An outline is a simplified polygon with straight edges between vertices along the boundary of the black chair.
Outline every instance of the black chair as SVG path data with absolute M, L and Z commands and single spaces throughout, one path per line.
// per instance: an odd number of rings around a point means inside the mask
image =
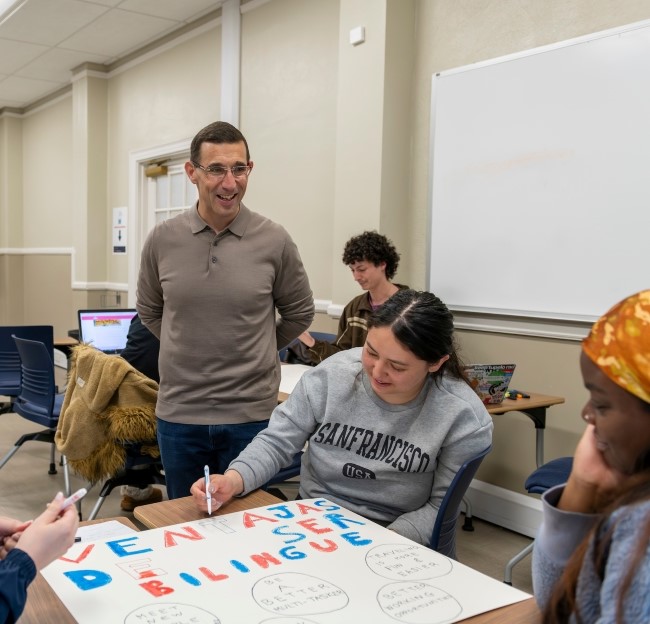
M 22 417 L 46 428 L 35 432 L 22 435 L 0 462 L 1 470 L 25 442 L 33 441 L 45 442 L 51 444 L 50 466 L 48 474 L 56 474 L 55 449 L 54 439 L 64 395 L 57 393 L 54 381 L 54 366 L 51 347 L 47 347 L 43 342 L 21 338 L 14 336 L 14 340 L 21 362 L 21 387 L 20 392 L 13 405 L 14 411 Z M 69 473 L 66 458 L 62 457 L 66 494 L 70 495 L 70 486 Z
M 460 507 L 464 496 L 482 461 L 491 450 L 490 446 L 472 458 L 468 460 L 462 465 L 452 481 L 442 501 L 437 515 L 429 545 L 430 548 L 452 559 L 456 559 L 456 553 L 455 540 L 457 523 L 460 512 Z
M 104 501 L 116 487 L 126 485 L 141 488 L 154 484 L 165 485 L 165 478 L 160 458 L 154 458 L 141 451 L 143 444 L 125 443 L 126 458 L 123 468 L 115 475 L 105 480 L 100 490 L 98 498 L 87 520 L 94 520 L 99 512 Z M 152 440 L 151 445 L 157 445 L 157 442 Z
M 529 494 L 542 494 L 554 486 L 566 483 L 572 470 L 573 457 L 562 457 L 550 461 L 544 464 L 531 473 L 525 483 L 525 488 Z M 534 545 L 534 540 L 526 547 L 511 559 L 507 562 L 504 579 L 504 583 L 512 586 L 512 571 L 515 566 L 532 552 Z
M 309 331 L 310 335 L 316 340 L 320 340 L 330 342 L 334 342 L 336 338 L 336 334 L 331 333 L 314 331 Z M 295 340 L 285 347 L 278 352 L 279 358 L 281 362 L 287 362 L 288 356 L 288 350 L 290 346 L 296 343 L 299 339 L 295 339 Z
M 53 326 L 0 326 L 0 396 L 9 397 L 9 402 L 0 403 L 0 414 L 13 411 L 13 404 L 20 393 L 21 385 L 21 366 L 19 354 L 12 336 L 15 335 L 22 338 L 43 342 L 51 353 L 53 349 Z

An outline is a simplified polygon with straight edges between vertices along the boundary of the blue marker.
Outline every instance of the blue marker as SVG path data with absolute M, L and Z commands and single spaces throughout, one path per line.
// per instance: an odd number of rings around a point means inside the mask
M 204 469 L 205 485 L 208 516 L 212 514 L 211 494 L 209 492 L 210 479 L 209 466 L 205 464 Z

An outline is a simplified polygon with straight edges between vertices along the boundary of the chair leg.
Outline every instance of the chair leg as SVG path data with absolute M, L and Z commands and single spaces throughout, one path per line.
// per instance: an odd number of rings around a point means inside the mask
M 8 462 L 19 449 L 20 448 L 20 444 L 16 443 L 8 452 L 3 458 L 0 462 L 0 469 Z
M 534 546 L 534 542 L 532 542 L 516 555 L 507 563 L 505 571 L 504 582 L 506 584 L 512 586 L 512 571 L 515 565 L 516 565 L 525 558 L 532 552 Z
M 463 497 L 462 501 L 465 505 L 466 510 L 464 522 L 462 526 L 462 530 L 470 532 L 474 532 L 472 509 L 471 502 L 467 497 Z
M 53 441 L 50 446 L 50 464 L 48 474 L 52 475 L 57 474 L 56 465 L 56 456 L 55 458 L 56 447 Z
M 90 514 L 87 519 L 89 521 L 95 519 L 106 498 L 109 496 L 112 491 L 117 485 L 113 480 L 109 480 L 104 483 L 99 493 L 98 498 Z
M 64 480 L 65 494 L 67 498 L 71 495 L 71 485 L 70 480 L 69 469 L 66 456 L 61 454 L 61 462 L 63 467 L 64 475 Z M 80 513 L 80 504 L 78 507 Z
M 87 519 L 88 521 L 93 520 L 95 519 L 106 497 L 101 492 L 90 514 Z

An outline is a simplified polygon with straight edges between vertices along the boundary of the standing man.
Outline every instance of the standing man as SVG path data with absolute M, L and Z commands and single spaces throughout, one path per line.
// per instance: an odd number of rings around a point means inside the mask
M 277 352 L 310 326 L 314 313 L 313 295 L 296 246 L 284 228 L 247 208 L 242 202 L 253 165 L 243 133 L 226 122 L 214 122 L 195 135 L 185 171 L 198 190 L 199 200 L 193 208 L 155 226 L 146 240 L 142 252 L 136 306 L 142 322 L 160 339 L 160 387 L 157 404 L 158 439 L 166 476 L 168 497 L 172 499 L 189 495 L 191 486 L 208 464 L 211 473 L 222 472 L 257 433 L 265 427 L 276 404 L 281 372 Z

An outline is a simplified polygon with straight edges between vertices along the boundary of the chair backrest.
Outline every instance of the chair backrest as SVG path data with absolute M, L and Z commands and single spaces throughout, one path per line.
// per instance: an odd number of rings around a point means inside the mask
M 13 397 L 17 397 L 20 393 L 21 387 L 21 360 L 13 338 L 14 335 L 23 338 L 43 342 L 49 350 L 53 352 L 53 326 L 32 326 L 0 326 L 0 395 Z
M 50 427 L 56 426 L 58 419 L 58 413 L 54 413 L 56 391 L 53 360 L 51 353 L 43 342 L 21 338 L 14 336 L 14 340 L 21 359 L 21 391 L 15 402 L 14 409 L 17 413 L 31 421 Z
M 336 338 L 336 334 L 332 333 L 314 331 L 310 331 L 310 335 L 316 340 L 319 340 L 329 342 L 334 342 Z
M 460 468 L 450 485 L 441 503 L 435 522 L 429 547 L 434 550 L 456 560 L 455 539 L 457 521 L 462 500 L 483 459 L 492 450 L 490 446 L 474 457 L 466 461 Z
M 525 488 L 529 493 L 542 494 L 552 487 L 563 484 L 567 482 L 572 469 L 573 457 L 560 457 L 545 463 L 530 474 L 525 483 Z
M 334 342 L 336 338 L 336 334 L 324 332 L 309 331 L 310 335 L 316 340 L 319 340 L 329 342 Z M 288 358 L 288 351 L 289 347 L 296 343 L 299 339 L 294 339 L 291 343 L 282 349 L 279 350 L 278 354 L 281 362 L 286 362 Z

